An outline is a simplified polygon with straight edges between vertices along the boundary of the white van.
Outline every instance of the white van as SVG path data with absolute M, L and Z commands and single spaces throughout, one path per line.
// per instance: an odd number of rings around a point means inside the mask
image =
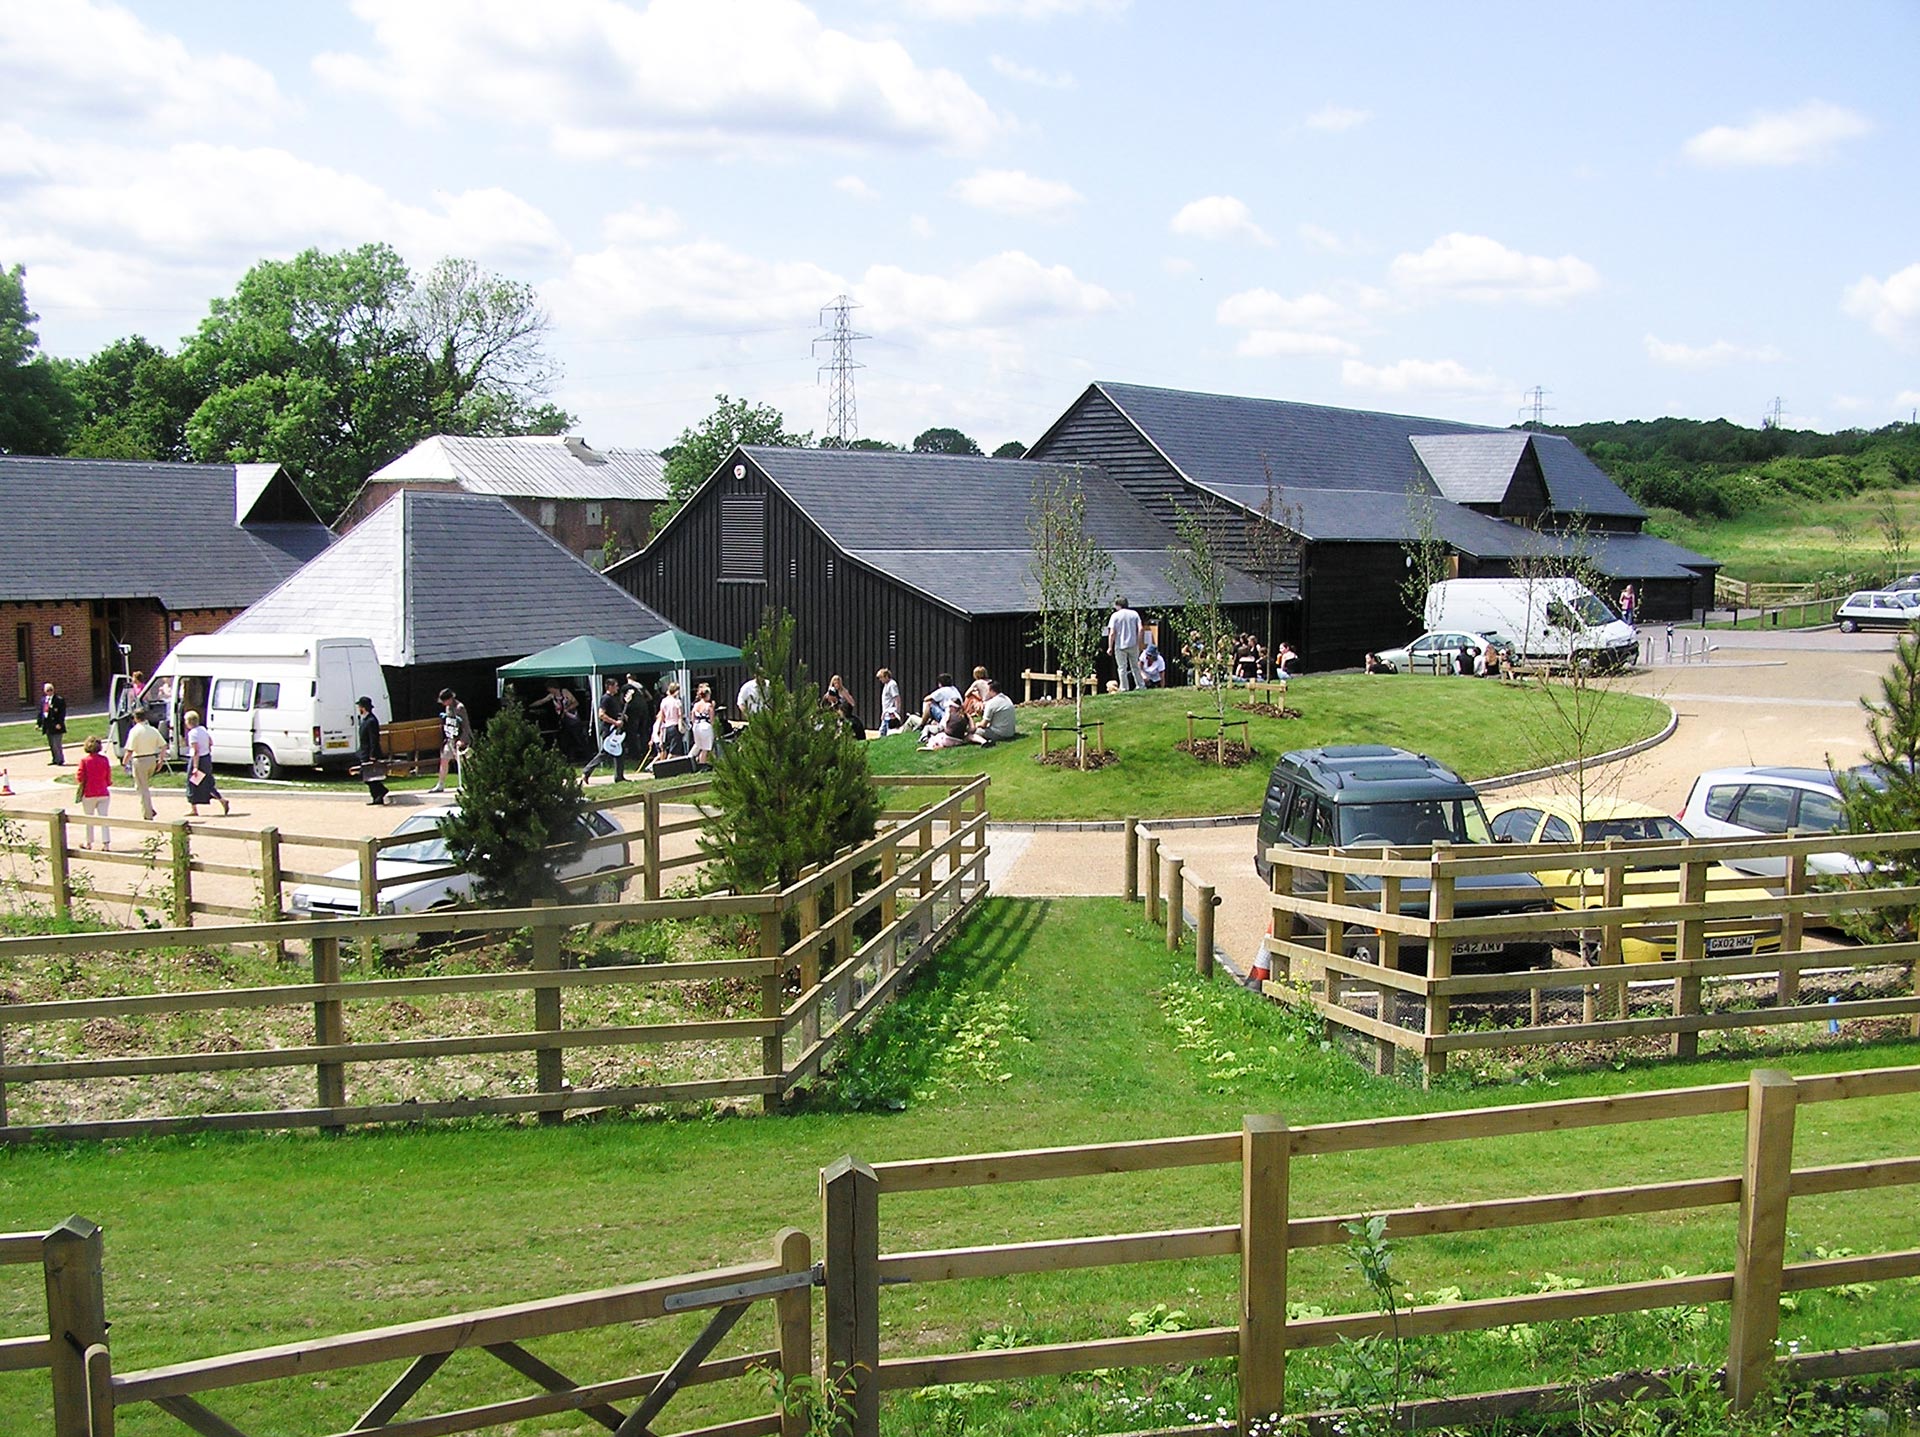
M 1464 630 L 1507 640 L 1522 659 L 1564 663 L 1577 655 L 1606 667 L 1627 667 L 1637 658 L 1638 644 L 1635 632 L 1601 599 L 1574 579 L 1483 578 L 1446 580 L 1434 584 L 1428 591 L 1425 613 L 1426 629 Z
M 384 675 L 370 640 L 360 637 L 248 634 L 186 637 L 160 662 L 136 700 L 126 676 L 114 676 L 109 711 L 119 719 L 144 702 L 177 757 L 185 757 L 185 712 L 199 711 L 212 736 L 215 763 L 246 765 L 257 778 L 273 778 L 282 767 L 346 765 L 358 752 L 356 700 L 370 696 L 383 723 L 393 720 Z M 117 721 L 113 732 L 117 741 L 124 731 Z

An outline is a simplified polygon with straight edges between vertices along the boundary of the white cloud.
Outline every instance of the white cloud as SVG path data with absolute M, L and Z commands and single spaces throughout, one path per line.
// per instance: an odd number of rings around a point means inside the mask
M 879 199 L 878 193 L 865 181 L 857 175 L 849 174 L 837 178 L 833 183 L 836 190 L 852 198 L 865 202 Z
M 1920 337 L 1920 263 L 1914 263 L 1882 280 L 1868 275 L 1844 291 L 1843 305 L 1847 313 L 1866 322 L 1877 333 L 1895 342 L 1907 342 Z
M 1296 232 L 1302 240 L 1314 248 L 1333 253 L 1342 252 L 1348 247 L 1346 243 L 1337 233 L 1318 225 L 1302 222 L 1296 226 Z
M 908 225 L 909 232 L 915 237 L 921 239 L 931 239 L 936 233 L 936 229 L 930 218 L 923 214 L 916 213 L 909 218 Z
M 1080 193 L 1064 182 L 1041 179 L 1021 171 L 984 170 L 953 184 L 953 196 L 974 207 L 1009 216 L 1061 219 L 1083 200 Z
M 867 316 L 873 325 L 898 324 L 912 329 L 927 326 L 974 328 L 1026 324 L 1035 321 L 1093 315 L 1116 308 L 1118 301 L 1106 288 L 1077 278 L 1066 265 L 1046 266 L 1022 252 L 1010 251 L 982 260 L 950 275 L 917 274 L 892 265 L 872 265 L 859 283 L 857 295 L 869 308 Z
M 17 127 L 0 128 L 0 151 L 12 153 L 19 179 L 0 196 L 0 236 L 15 253 L 26 253 L 36 234 L 56 234 L 75 249 L 132 252 L 149 264 L 203 268 L 229 258 L 252 259 L 316 246 L 327 248 L 387 240 L 412 263 L 429 263 L 450 253 L 507 266 L 563 254 L 566 244 L 548 215 L 500 187 L 433 194 L 426 205 L 401 201 L 364 177 L 309 162 L 278 148 L 184 143 L 158 150 L 93 143 L 63 144 L 34 138 Z
M 1328 104 L 1306 118 L 1305 123 L 1309 129 L 1326 132 L 1342 132 L 1359 127 L 1372 119 L 1372 112 L 1367 110 Z
M 569 5 L 530 7 L 518 0 L 353 0 L 353 10 L 371 28 L 375 54 L 324 53 L 313 61 L 318 76 L 339 88 L 380 96 L 405 116 L 421 121 L 456 115 L 511 119 L 541 127 L 555 152 L 582 160 L 639 159 L 659 150 L 725 151 L 745 146 L 802 141 L 973 149 L 1000 133 L 1005 123 L 958 74 L 920 65 L 896 40 L 860 38 L 826 26 L 799 0 L 655 0 L 642 10 L 611 0 L 575 0 Z
M 1895 396 L 1894 403 L 1897 408 L 1905 408 L 1911 411 L 1920 407 L 1920 390 L 1911 389 L 1902 391 Z
M 1736 362 L 1763 363 L 1779 363 L 1784 357 L 1780 350 L 1771 345 L 1753 346 L 1739 345 L 1722 338 L 1704 346 L 1693 346 L 1680 342 L 1663 341 L 1650 333 L 1643 338 L 1647 354 L 1655 363 L 1684 368 L 1708 368 Z
M 272 75 L 256 63 L 228 53 L 192 53 L 176 36 L 153 30 L 124 7 L 89 0 L 30 0 L 5 6 L 5 42 L 0 44 L 0 94 L 7 96 L 7 108 L 17 116 L 55 113 L 115 126 L 180 131 L 200 127 L 255 127 L 276 116 L 285 106 Z
M 1476 397 L 1499 392 L 1510 387 L 1507 382 L 1493 375 L 1473 372 L 1455 360 L 1426 360 L 1408 359 L 1384 366 L 1371 365 L 1356 359 L 1347 359 L 1341 369 L 1342 380 L 1348 387 L 1386 396 L 1418 395 L 1423 396 Z
M 679 215 L 670 208 L 650 206 L 637 201 L 625 209 L 608 216 L 603 223 L 603 231 L 608 241 L 614 243 L 649 243 L 671 238 L 680 232 L 683 226 Z
M 1236 197 L 1215 195 L 1195 200 L 1182 207 L 1170 220 L 1170 230 L 1177 234 L 1212 240 L 1245 239 L 1262 245 L 1271 244 L 1270 236 L 1254 221 L 1246 204 Z
M 896 0 L 900 8 L 932 19 L 961 22 L 998 18 L 1010 18 L 1028 21 L 1041 21 L 1082 14 L 1115 14 L 1127 7 L 1128 0 Z
M 1246 330 L 1235 349 L 1240 356 L 1254 358 L 1313 355 L 1358 355 L 1361 347 L 1337 332 L 1365 329 L 1367 320 L 1350 304 L 1325 293 L 1310 293 L 1290 298 L 1264 287 L 1230 295 L 1217 306 L 1216 319 L 1221 325 Z
M 1570 254 L 1555 258 L 1521 254 L 1486 236 L 1453 233 L 1442 236 L 1424 252 L 1399 254 L 1388 269 L 1394 285 L 1412 297 L 1492 302 L 1515 299 L 1538 304 L 1558 303 L 1597 288 L 1600 276 L 1590 264 Z
M 990 64 L 995 71 L 1006 78 L 1043 88 L 1064 89 L 1072 88 L 1076 83 L 1074 76 L 1068 71 L 1049 72 L 1015 61 L 1008 57 L 996 54 L 991 57 Z
M 1872 122 L 1859 112 L 1822 101 L 1810 101 L 1792 110 L 1760 114 L 1744 126 L 1716 125 L 1686 140 L 1683 150 L 1687 157 L 1700 164 L 1712 166 L 1783 166 L 1824 161 L 1840 143 L 1867 134 L 1873 129 Z
M 1169 256 L 1162 259 L 1161 266 L 1164 272 L 1172 276 L 1183 277 L 1194 272 L 1196 267 L 1192 261 L 1181 257 Z

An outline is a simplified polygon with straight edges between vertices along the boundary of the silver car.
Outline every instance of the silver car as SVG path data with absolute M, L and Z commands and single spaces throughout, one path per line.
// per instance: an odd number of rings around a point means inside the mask
M 1834 775 L 1829 770 L 1807 767 L 1759 767 L 1713 769 L 1698 776 L 1678 820 L 1691 833 L 1700 837 L 1785 837 L 1796 832 L 1805 836 L 1847 831 L 1844 802 Z M 1842 853 L 1819 853 L 1808 856 L 1808 873 L 1819 875 L 1857 874 L 1868 870 L 1861 860 Z M 1786 858 L 1728 859 L 1729 867 L 1758 876 L 1777 879 L 1786 875 Z M 1848 778 L 1879 785 L 1872 770 L 1864 766 L 1848 771 Z
M 1507 645 L 1481 634 L 1455 630 L 1451 631 L 1429 631 L 1405 646 L 1377 651 L 1375 656 L 1378 666 L 1389 672 L 1427 672 L 1445 674 L 1456 673 L 1460 653 L 1463 647 L 1470 651 L 1476 663 L 1482 651 L 1491 646 L 1506 651 Z
M 477 878 L 465 870 L 446 872 L 457 864 L 441 832 L 442 821 L 457 811 L 454 806 L 437 806 L 409 815 L 394 831 L 395 835 L 417 835 L 409 842 L 381 850 L 375 864 L 379 884 L 378 913 L 410 914 L 455 907 L 473 901 Z M 299 885 L 290 896 L 290 906 L 295 916 L 360 916 L 360 864 L 356 860 L 330 871 L 320 881 Z M 623 828 L 607 814 L 592 809 L 583 816 L 586 844 L 579 856 L 559 868 L 557 876 L 566 880 L 626 867 L 630 861 Z M 595 897 L 608 901 L 617 899 L 620 885 L 611 879 Z

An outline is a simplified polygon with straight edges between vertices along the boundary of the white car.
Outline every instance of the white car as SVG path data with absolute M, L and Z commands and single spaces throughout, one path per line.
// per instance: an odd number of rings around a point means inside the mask
M 1380 650 L 1375 655 L 1378 664 L 1388 672 L 1430 672 L 1444 674 L 1456 674 L 1459 653 L 1463 647 L 1467 648 L 1477 661 L 1479 654 L 1491 644 L 1505 652 L 1508 646 L 1498 640 L 1490 640 L 1482 634 L 1451 630 L 1424 633 L 1406 646 Z
M 1690 833 L 1702 837 L 1784 837 L 1793 832 L 1806 836 L 1847 831 L 1847 822 L 1842 797 L 1833 774 L 1823 768 L 1781 766 L 1725 768 L 1699 774 L 1678 820 Z M 1843 853 L 1817 853 L 1808 856 L 1808 873 L 1827 876 L 1867 872 L 1869 868 L 1859 859 Z M 1787 870 L 1785 857 L 1728 860 L 1728 866 L 1751 875 L 1781 879 Z M 1872 771 L 1864 766 L 1849 771 L 1849 778 L 1880 785 Z
M 1841 631 L 1851 633 L 1864 628 L 1904 628 L 1920 620 L 1920 590 L 1904 589 L 1899 590 L 1865 591 L 1853 593 L 1835 611 Z
M 472 901 L 478 880 L 467 871 L 444 872 L 457 863 L 439 829 L 443 821 L 457 811 L 453 806 L 436 806 L 410 815 L 394 830 L 395 835 L 419 835 L 410 842 L 381 850 L 375 870 L 380 883 L 378 909 L 381 914 L 413 914 L 454 907 Z M 299 885 L 290 896 L 291 911 L 298 917 L 360 916 L 360 866 L 357 860 L 330 871 L 321 881 Z M 561 879 L 579 878 L 629 865 L 628 850 L 622 827 L 602 811 L 588 810 L 583 819 L 588 843 L 579 856 L 559 869 Z M 618 883 L 609 880 L 610 898 L 617 898 Z

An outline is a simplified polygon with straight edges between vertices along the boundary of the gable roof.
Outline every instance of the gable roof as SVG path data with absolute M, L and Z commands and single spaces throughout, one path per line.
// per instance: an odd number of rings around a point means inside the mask
M 1429 477 L 1444 497 L 1457 504 L 1498 504 L 1505 500 L 1528 443 L 1527 434 L 1510 431 L 1478 434 L 1415 434 L 1409 441 Z
M 384 665 L 399 667 L 524 656 L 580 633 L 603 634 L 631 644 L 665 631 L 665 619 L 580 561 L 557 541 L 497 497 L 402 490 L 325 552 L 223 628 L 230 633 L 299 632 L 366 636 Z
M 1451 457 L 1442 463 L 1462 493 L 1488 491 L 1502 455 L 1512 451 L 1515 467 L 1528 442 L 1534 443 L 1555 512 L 1644 518 L 1644 511 L 1576 447 L 1561 437 L 1389 413 L 1099 381 L 1088 390 L 1103 395 L 1188 483 L 1245 504 L 1248 492 L 1264 496 L 1269 468 L 1286 504 L 1323 512 L 1322 524 L 1349 540 L 1397 541 L 1408 488 L 1417 488 L 1446 503 L 1495 502 L 1506 492 L 1488 499 L 1455 498 L 1429 473 L 1420 449 Z M 1397 502 L 1378 506 L 1379 532 L 1366 533 L 1364 502 L 1350 497 L 1317 506 L 1312 494 L 1329 491 L 1344 495 L 1392 495 Z M 1049 439 L 1075 413 L 1072 407 L 1033 447 L 1042 454 Z
M 1174 535 L 1097 467 L 1021 460 L 872 451 L 745 446 L 742 453 L 844 553 L 967 614 L 1033 612 L 1040 604 L 1030 573 L 1031 539 L 1026 525 L 1035 482 L 1072 477 L 1085 495 L 1087 530 L 1115 559 L 1116 589 L 1140 605 L 1162 606 L 1178 600 L 1164 574 Z M 1227 603 L 1255 603 L 1266 599 L 1265 586 L 1235 569 L 1229 573 Z M 1290 589 L 1275 598 L 1298 598 Z
M 563 499 L 657 501 L 667 498 L 662 456 L 651 450 L 617 448 L 598 451 L 574 436 L 519 436 L 485 437 L 437 435 L 424 440 L 371 475 L 367 482 L 413 481 L 447 483 L 474 494 Z
M 280 466 L 128 461 L 0 455 L 0 600 L 155 599 L 167 610 L 244 608 L 327 548 L 333 537 Z

